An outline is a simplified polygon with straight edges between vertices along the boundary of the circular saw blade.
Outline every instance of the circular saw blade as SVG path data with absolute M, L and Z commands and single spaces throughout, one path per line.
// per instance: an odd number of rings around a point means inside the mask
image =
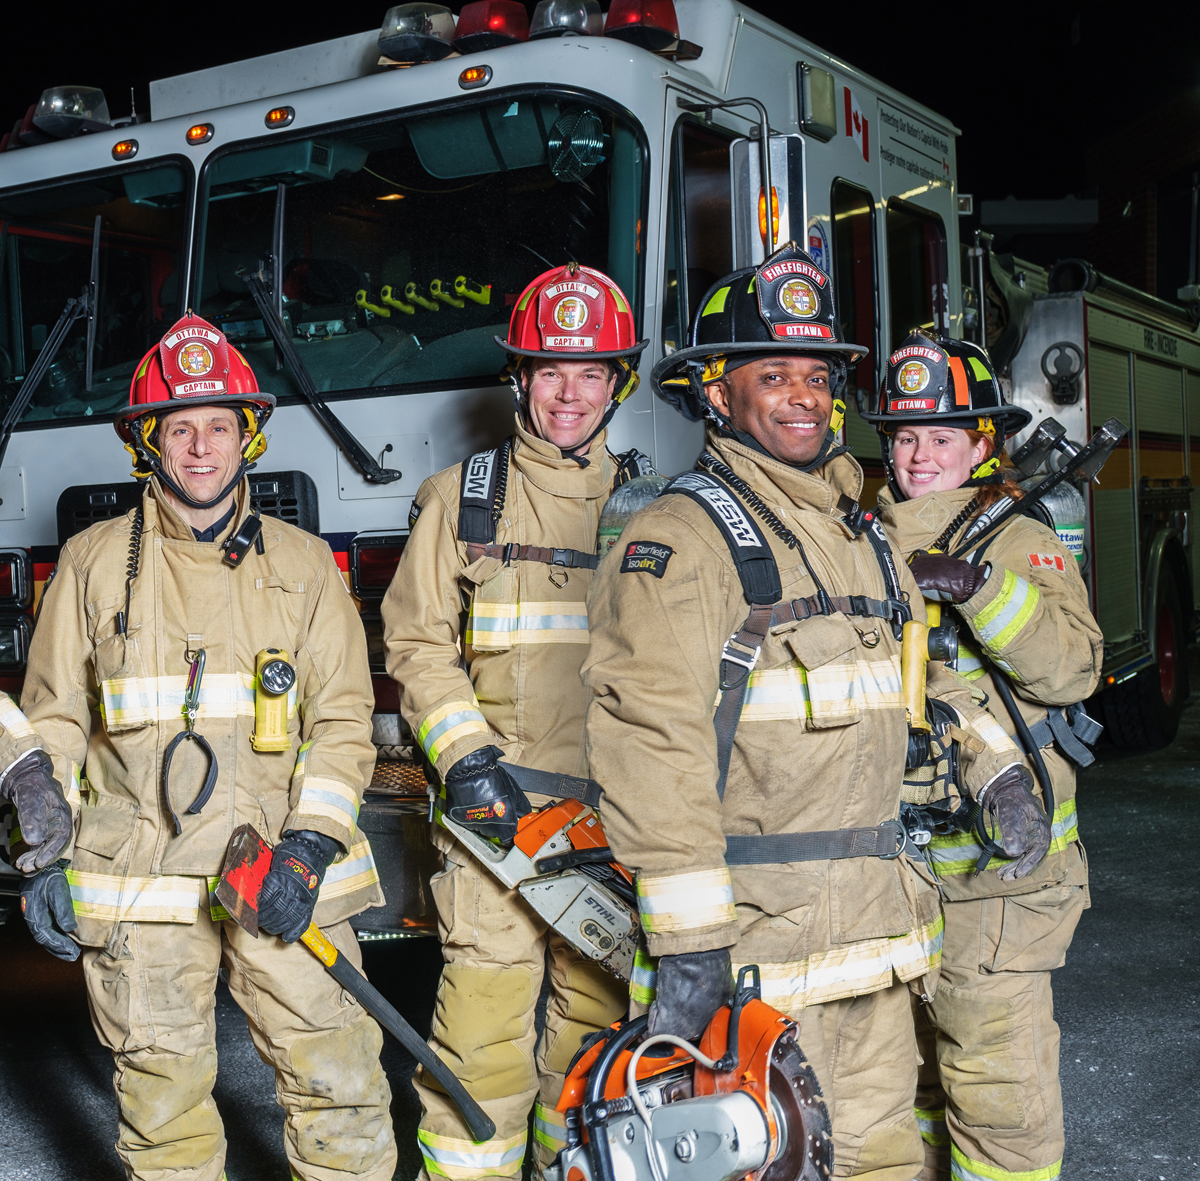
M 815 1072 L 791 1035 L 786 1033 L 776 1044 L 772 1052 L 769 1090 L 773 1111 L 780 1130 L 780 1144 L 776 1157 L 758 1176 L 758 1181 L 827 1181 L 833 1176 L 833 1147 L 830 1119 Z

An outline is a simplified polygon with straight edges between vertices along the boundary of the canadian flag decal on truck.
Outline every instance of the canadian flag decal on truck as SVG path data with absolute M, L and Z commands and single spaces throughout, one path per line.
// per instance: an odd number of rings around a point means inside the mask
M 850 88 L 844 87 L 844 94 L 846 136 L 852 136 L 865 161 L 869 162 L 869 124 Z

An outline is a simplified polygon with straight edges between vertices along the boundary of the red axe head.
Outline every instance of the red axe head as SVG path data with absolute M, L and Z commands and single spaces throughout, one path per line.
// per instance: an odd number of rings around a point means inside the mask
M 215 892 L 217 899 L 227 910 L 231 918 L 257 939 L 259 933 L 258 916 L 258 901 L 264 879 L 271 866 L 272 850 L 252 825 L 244 824 L 237 828 L 232 835 L 224 867 Z

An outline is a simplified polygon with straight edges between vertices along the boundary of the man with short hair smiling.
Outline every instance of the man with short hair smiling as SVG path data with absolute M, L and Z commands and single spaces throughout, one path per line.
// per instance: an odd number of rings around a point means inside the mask
M 593 640 L 582 674 L 593 695 L 586 726 L 591 774 L 605 789 L 602 817 L 613 853 L 636 877 L 645 946 L 635 962 L 633 1000 L 649 1007 L 649 1031 L 696 1040 L 731 991 L 733 968 L 758 964 L 763 1000 L 793 1017 L 832 1114 L 836 1175 L 910 1181 L 922 1167 L 922 1144 L 912 1110 L 917 1058 L 908 986 L 929 992 L 939 957 L 941 924 L 937 891 L 901 853 L 909 847 L 897 819 L 909 740 L 901 682 L 899 629 L 909 600 L 921 619 L 921 592 L 870 516 L 858 510 L 863 472 L 837 440 L 847 370 L 867 349 L 842 341 L 828 275 L 792 242 L 758 266 L 726 277 L 708 293 L 693 326 L 689 346 L 660 360 L 653 373 L 656 392 L 691 420 L 707 419 L 706 447 L 696 471 L 677 477 L 660 497 L 629 522 L 588 598 Z M 972 776 L 1001 771 L 1001 765 L 981 744 Z
M 42 599 L 21 703 L 62 783 L 86 782 L 72 856 L 42 870 L 24 888 L 24 915 L 39 942 L 64 960 L 81 954 L 96 1034 L 113 1053 L 120 1123 L 117 1150 L 130 1178 L 216 1181 L 224 1175 L 226 1142 L 211 1091 L 216 1078 L 215 991 L 222 966 L 260 1055 L 275 1067 L 277 1100 L 285 1111 L 285 1151 L 297 1181 L 391 1180 L 396 1160 L 379 1028 L 306 948 L 291 946 L 314 920 L 352 964 L 362 964 L 349 916 L 383 901 L 370 849 L 355 825 L 359 803 L 374 762 L 370 718 L 373 702 L 362 625 L 326 543 L 282 521 L 260 520 L 251 509 L 246 467 L 267 449 L 262 430 L 274 406 L 239 353 L 214 326 L 189 313 L 144 358 L 131 383 L 130 406 L 114 423 L 146 485 L 137 508 L 68 540 Z M 259 939 L 247 934 L 210 896 L 235 827 L 248 822 L 274 847 L 258 903 Z M 255 734 L 255 696 L 267 691 L 256 669 L 274 659 L 286 734 L 269 746 Z
M 499 759 L 541 770 L 587 776 L 582 727 L 587 698 L 578 674 L 588 643 L 587 590 L 596 568 L 600 513 L 615 487 L 640 471 L 645 456 L 608 453 L 605 428 L 622 401 L 637 387 L 633 364 L 647 341 L 638 342 L 630 304 L 616 283 L 597 270 L 571 263 L 535 278 L 516 302 L 506 339 L 495 339 L 510 357 L 517 412 L 514 433 L 500 448 L 480 453 L 425 480 L 414 499 L 408 543 L 383 605 L 388 672 L 399 684 L 401 709 L 432 776 L 443 789 L 437 810 L 478 834 L 508 844 L 531 805 Z M 538 1175 L 566 1142 L 564 1119 L 555 1109 L 565 1071 L 584 1036 L 604 1028 L 626 1011 L 627 991 L 623 984 L 552 931 L 516 891 L 502 886 L 444 827 L 433 828 L 443 868 L 432 880 L 445 962 L 430 1039 L 497 1126 L 493 1140 L 474 1143 L 456 1107 L 419 1072 L 414 1080 L 424 1108 L 418 1136 L 425 1164 L 420 1181 L 443 1175 L 462 1181 L 520 1177 L 532 1107 Z M 552 984 L 540 1045 L 534 1016 L 545 968 Z

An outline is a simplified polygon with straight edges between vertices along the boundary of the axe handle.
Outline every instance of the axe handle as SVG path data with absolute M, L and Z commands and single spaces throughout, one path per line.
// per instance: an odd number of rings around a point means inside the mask
M 313 922 L 300 939 L 322 962 L 338 982 L 362 1004 L 436 1080 L 458 1107 L 476 1142 L 491 1140 L 495 1134 L 495 1125 L 447 1066 L 416 1033 L 400 1014 L 336 948 Z

